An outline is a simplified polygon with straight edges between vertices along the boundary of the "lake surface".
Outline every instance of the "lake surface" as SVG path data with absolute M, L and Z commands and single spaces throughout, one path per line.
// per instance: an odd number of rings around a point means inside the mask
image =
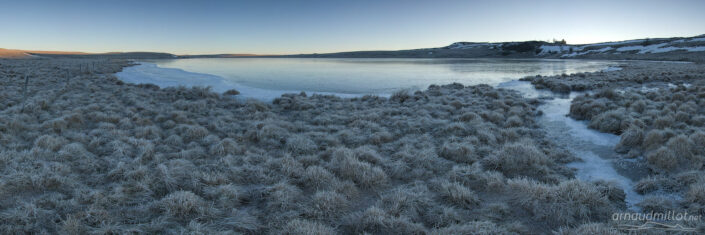
M 201 59 L 148 60 L 142 66 L 129 67 L 118 77 L 131 82 L 147 82 L 162 86 L 180 85 L 210 85 L 217 91 L 223 91 L 232 88 L 239 89 L 244 97 L 271 99 L 283 93 L 300 91 L 337 94 L 343 96 L 355 96 L 367 94 L 388 95 L 400 89 L 424 89 L 433 84 L 441 85 L 457 82 L 467 85 L 484 84 L 495 85 L 527 76 L 600 71 L 617 64 L 617 62 L 584 60 L 509 59 L 388 59 L 286 58 L 209 58 Z

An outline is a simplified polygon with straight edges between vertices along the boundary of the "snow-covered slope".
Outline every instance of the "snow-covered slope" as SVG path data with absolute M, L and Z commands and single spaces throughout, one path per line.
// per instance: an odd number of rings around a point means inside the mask
M 591 54 L 645 54 L 662 53 L 675 51 L 694 52 L 705 51 L 705 36 L 700 36 L 696 37 L 679 39 L 646 39 L 632 40 L 617 42 L 612 42 L 578 45 L 573 52 L 562 54 L 561 57 L 572 57 Z
M 672 52 L 678 51 L 683 52 L 701 52 L 705 51 L 705 35 L 695 36 L 697 37 L 683 38 L 669 38 L 641 39 L 612 42 L 608 42 L 589 44 L 570 45 L 564 44 L 543 42 L 535 43 L 539 41 L 521 42 L 495 43 L 477 42 L 456 42 L 441 49 L 462 50 L 486 49 L 495 50 L 504 54 L 518 52 L 509 48 L 522 44 L 523 51 L 519 52 L 534 52 L 535 56 L 546 57 L 551 57 L 556 56 L 566 58 L 595 54 L 650 54 Z M 530 46 L 528 50 L 525 46 Z

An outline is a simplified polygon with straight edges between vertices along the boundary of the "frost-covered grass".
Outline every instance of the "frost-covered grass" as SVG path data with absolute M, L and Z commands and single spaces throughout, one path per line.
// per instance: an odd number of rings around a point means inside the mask
M 690 82 L 705 78 L 701 75 L 705 74 L 705 65 L 694 63 L 662 62 L 631 62 L 622 64 L 618 67 L 612 67 L 605 71 L 590 73 L 585 73 L 565 74 L 553 76 L 535 76 L 522 78 L 523 81 L 529 81 L 538 89 L 546 89 L 560 93 L 567 93 L 571 91 L 578 91 L 595 90 L 608 87 L 633 86 L 636 84 L 641 84 L 653 82 Z
M 425 91 L 401 92 L 389 98 L 370 96 L 348 99 L 331 96 L 296 94 L 284 95 L 270 103 L 232 99 L 233 92 L 223 95 L 204 88 L 160 88 L 153 85 L 127 85 L 111 75 L 129 63 L 122 61 L 34 60 L 30 61 L 0 60 L 0 199 L 0 233 L 190 233 L 357 234 L 469 234 L 542 233 L 561 230 L 599 231 L 599 226 L 592 223 L 608 222 L 610 214 L 625 208 L 620 191 L 601 183 L 587 183 L 574 180 L 571 171 L 561 164 L 568 156 L 546 139 L 535 123 L 537 100 L 525 99 L 515 92 L 483 85 L 466 87 L 459 84 L 431 86 Z M 27 71 L 32 74 L 27 101 L 23 99 L 21 84 Z M 97 65 L 81 72 L 78 68 L 94 61 Z M 702 195 L 700 188 L 692 188 L 692 199 Z M 62 76 L 66 68 L 71 70 L 70 83 Z
M 618 91 L 607 89 L 574 99 L 571 109 L 571 116 L 589 121 L 592 128 L 621 135 L 621 139 L 615 150 L 648 166 L 652 173 L 636 184 L 635 191 L 645 194 L 664 192 L 680 195 L 680 200 L 655 196 L 650 196 L 641 203 L 644 209 L 654 209 L 685 210 L 698 214 L 705 212 L 703 200 L 705 196 L 702 185 L 705 181 L 704 174 L 705 152 L 705 88 L 701 79 L 696 79 L 693 84 L 665 87 L 654 89 L 622 89 Z

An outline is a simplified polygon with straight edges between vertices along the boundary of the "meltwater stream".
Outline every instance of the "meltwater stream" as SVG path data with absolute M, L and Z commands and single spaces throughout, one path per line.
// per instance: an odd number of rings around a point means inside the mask
M 585 181 L 596 181 L 601 180 L 614 182 L 626 193 L 625 201 L 629 209 L 636 211 L 641 210 L 635 205 L 642 200 L 642 196 L 633 189 L 634 181 L 620 174 L 615 167 L 616 154 L 613 149 L 620 140 L 619 136 L 607 133 L 602 133 L 588 128 L 586 121 L 578 121 L 567 116 L 570 110 L 571 101 L 576 97 L 584 93 L 573 92 L 568 95 L 563 95 L 544 90 L 536 90 L 529 82 L 517 81 L 510 81 L 499 85 L 497 87 L 518 90 L 525 98 L 538 98 L 543 100 L 543 104 L 538 107 L 543 114 L 539 119 L 540 124 L 546 132 L 547 137 L 559 145 L 570 151 L 582 161 L 570 163 L 568 166 L 576 169 L 576 178 Z

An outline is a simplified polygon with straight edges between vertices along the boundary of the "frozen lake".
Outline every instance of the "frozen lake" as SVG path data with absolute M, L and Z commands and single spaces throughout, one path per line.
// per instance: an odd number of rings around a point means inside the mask
M 355 96 L 370 94 L 385 96 L 401 89 L 424 89 L 433 84 L 441 85 L 456 82 L 466 85 L 487 84 L 494 86 L 526 76 L 599 71 L 617 63 L 606 61 L 575 60 L 517 59 L 385 59 L 291 58 L 209 58 L 201 59 L 148 60 L 139 66 L 129 67 L 117 75 L 123 80 L 136 83 L 152 83 L 162 87 L 178 85 L 208 85 L 221 92 L 233 88 L 241 91 L 241 96 L 266 100 L 272 99 L 284 93 L 300 92 L 336 94 L 343 96 Z

